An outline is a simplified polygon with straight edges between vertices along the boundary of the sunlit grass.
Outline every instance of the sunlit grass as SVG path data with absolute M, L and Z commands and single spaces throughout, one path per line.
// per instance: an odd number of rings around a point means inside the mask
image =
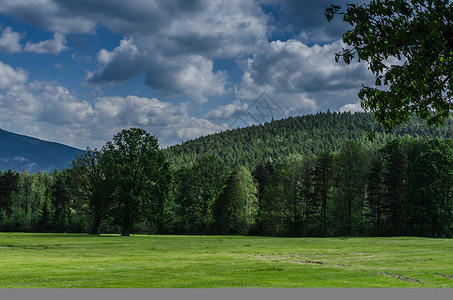
M 190 288 L 251 287 L 453 287 L 453 239 L 405 238 L 290 238 L 225 236 L 157 236 L 137 235 L 130 237 L 122 237 L 114 235 L 91 236 L 82 234 L 46 234 L 0 233 L 0 288 Z

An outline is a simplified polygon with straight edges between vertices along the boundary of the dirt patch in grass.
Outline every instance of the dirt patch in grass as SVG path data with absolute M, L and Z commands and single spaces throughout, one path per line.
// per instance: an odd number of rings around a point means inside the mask
M 453 276 L 452 275 L 440 274 L 434 274 L 434 275 L 446 278 L 453 280 Z
M 294 259 L 295 255 L 279 255 L 272 254 L 268 255 L 253 255 L 249 256 L 261 260 L 270 261 L 283 263 L 302 264 L 311 264 L 322 265 L 326 262 L 309 260 L 304 260 Z
M 410 277 L 403 276 L 396 274 L 394 274 L 383 272 L 379 273 L 377 273 L 388 277 L 390 277 L 394 278 L 407 282 L 412 282 L 416 283 L 423 284 L 425 283 L 421 281 Z

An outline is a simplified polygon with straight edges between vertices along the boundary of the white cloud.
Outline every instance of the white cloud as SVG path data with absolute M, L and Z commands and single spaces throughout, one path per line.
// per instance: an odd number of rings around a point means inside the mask
M 93 32 L 96 26 L 96 22 L 85 16 L 74 13 L 56 1 L 52 0 L 9 0 L 3 1 L 0 7 L 0 12 L 11 15 L 20 20 L 51 31 L 56 31 L 64 33 L 84 33 Z
M 133 127 L 140 127 L 159 137 L 160 145 L 164 147 L 175 143 L 229 128 L 226 124 L 217 125 L 204 118 L 197 118 L 190 115 L 189 103 L 181 103 L 177 105 L 151 98 L 133 96 L 121 97 L 97 97 L 92 104 L 75 96 L 65 87 L 56 82 L 36 81 L 28 82 L 28 74 L 23 70 L 19 69 L 15 70 L 8 65 L 0 62 L 0 109 L 0 127 L 15 132 L 62 143 L 84 149 L 86 146 L 95 147 L 100 147 L 122 129 Z
M 206 113 L 205 117 L 209 120 L 230 120 L 230 122 L 232 118 L 236 118 L 247 115 L 248 109 L 249 107 L 247 103 L 241 103 L 241 101 L 237 100 L 236 100 L 232 103 L 225 105 L 220 105 Z
M 201 103 L 206 102 L 209 97 L 223 95 L 229 77 L 221 70 L 214 70 L 214 60 L 219 59 L 234 59 L 238 56 L 247 56 L 267 42 L 268 17 L 263 11 L 259 3 L 253 0 L 198 0 L 194 1 L 178 0 L 165 0 L 133 1 L 126 4 L 122 1 L 91 0 L 69 1 L 45 0 L 33 1 L 23 0 L 19 1 L 8 1 L 0 6 L 0 12 L 11 15 L 22 21 L 50 30 L 65 33 L 92 33 L 100 25 L 126 36 L 116 49 L 102 49 L 98 55 L 99 69 L 90 71 L 86 81 L 91 85 L 120 84 L 145 71 L 147 84 L 164 96 L 178 96 L 185 95 L 194 99 Z M 27 43 L 25 51 L 56 54 L 66 49 L 64 35 L 60 34 L 53 39 L 35 44 Z M 137 54 L 133 50 L 132 46 L 136 48 Z
M 57 32 L 53 34 L 53 39 L 42 41 L 38 43 L 35 43 L 27 42 L 25 46 L 25 51 L 30 52 L 32 52 L 40 54 L 49 54 L 56 55 L 67 49 L 66 43 L 67 43 L 66 39 L 64 35 L 58 32 Z
M 269 93 L 282 107 L 288 115 L 310 113 L 318 110 L 337 109 L 346 104 L 357 100 L 357 90 L 361 88 L 363 83 L 368 84 L 373 81 L 373 77 L 364 64 L 353 62 L 349 65 L 334 62 L 335 53 L 343 48 L 343 43 L 339 41 L 327 44 L 309 46 L 297 40 L 289 40 L 285 41 L 274 41 L 246 61 L 244 65 L 244 73 L 241 83 L 238 87 L 236 96 L 240 99 L 253 99 L 263 91 Z
M 89 72 L 85 80 L 89 84 L 96 85 L 94 84 L 122 83 L 142 72 L 144 62 L 142 57 L 139 52 L 139 50 L 132 39 L 123 39 L 118 47 L 111 51 L 102 48 L 98 54 L 97 60 L 101 64 L 101 68 L 96 73 Z
M 359 102 L 355 103 L 346 104 L 339 109 L 340 112 L 364 112 L 364 110 L 361 106 L 361 103 Z
M 24 84 L 28 79 L 28 73 L 24 70 L 19 68 L 15 69 L 14 69 L 10 66 L 0 61 L 0 89 L 10 89 Z
M 19 43 L 22 38 L 21 34 L 18 33 L 13 31 L 11 27 L 6 27 L 2 32 L 0 36 L 0 52 L 9 53 L 17 53 L 22 51 L 22 45 Z
M 164 147 L 181 141 L 228 129 L 226 124 L 219 125 L 202 118 L 196 118 L 189 115 L 189 106 L 186 102 L 176 105 L 161 101 L 155 98 L 151 98 L 132 96 L 125 97 L 100 97 L 96 99 L 94 108 L 95 112 L 95 117 L 93 121 L 96 130 L 93 132 L 100 132 L 109 133 L 103 138 L 107 140 L 121 129 L 135 126 L 143 128 L 149 132 L 158 136 L 159 140 L 160 146 Z
M 147 63 L 146 78 L 145 82 L 149 85 L 153 87 L 165 97 L 184 96 L 188 96 L 200 103 L 207 102 L 207 96 L 218 96 L 224 94 L 226 85 L 228 78 L 226 74 L 220 71 L 213 72 L 213 61 L 198 55 L 171 58 L 157 57 L 150 57 Z

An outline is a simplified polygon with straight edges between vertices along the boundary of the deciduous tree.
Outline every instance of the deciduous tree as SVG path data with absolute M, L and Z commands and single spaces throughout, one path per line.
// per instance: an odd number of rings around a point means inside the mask
M 139 128 L 133 128 L 121 131 L 115 135 L 112 142 L 107 142 L 103 148 L 102 163 L 105 167 L 106 176 L 111 183 L 111 192 L 110 196 L 113 201 L 113 216 L 115 220 L 122 228 L 122 236 L 129 236 L 130 229 L 133 224 L 144 219 L 148 213 L 152 213 L 157 215 L 162 213 L 156 210 L 162 209 L 162 204 L 165 200 L 168 194 L 168 190 L 171 176 L 169 166 L 163 152 L 159 149 L 157 138 L 144 130 Z
M 372 110 L 378 119 L 387 129 L 391 129 L 409 120 L 410 115 L 414 114 L 426 120 L 429 125 L 441 125 L 448 116 L 453 107 L 453 25 L 453 8 L 451 0 L 373 0 L 365 4 L 357 4 L 349 3 L 343 12 L 339 6 L 332 5 L 326 9 L 326 16 L 329 21 L 337 14 L 341 14 L 344 21 L 354 27 L 343 34 L 343 41 L 349 46 L 336 54 L 336 60 L 341 59 L 349 65 L 355 57 L 366 63 L 375 76 L 375 87 L 364 86 L 359 93 L 363 108 Z

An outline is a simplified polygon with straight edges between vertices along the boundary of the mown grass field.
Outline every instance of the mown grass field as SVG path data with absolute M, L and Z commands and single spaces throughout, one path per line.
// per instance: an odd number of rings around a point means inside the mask
M 136 235 L 127 238 L 114 235 L 91 236 L 82 234 L 50 234 L 0 233 L 0 288 L 210 288 L 233 287 L 453 287 L 453 239 L 403 238 L 289 238 L 222 236 L 158 236 Z

